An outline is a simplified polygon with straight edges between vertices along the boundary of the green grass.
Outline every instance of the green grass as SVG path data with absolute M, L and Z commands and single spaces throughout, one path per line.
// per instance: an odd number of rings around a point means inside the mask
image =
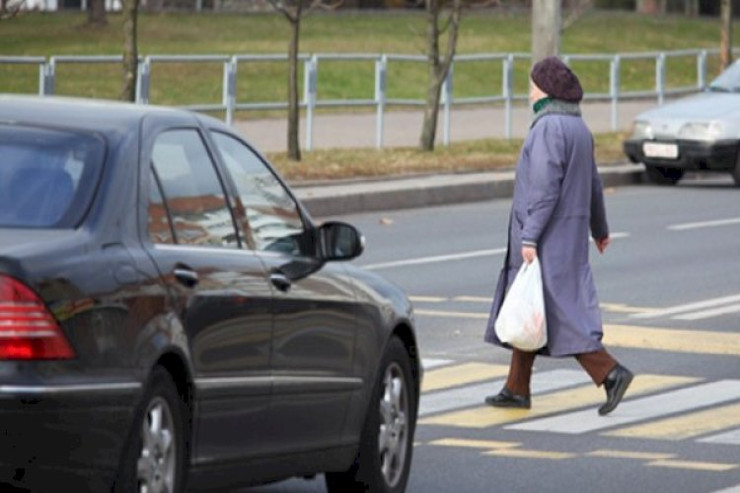
M 139 38 L 141 54 L 233 54 L 286 53 L 290 25 L 277 14 L 190 14 L 184 13 L 144 14 L 140 18 Z M 565 53 L 608 53 L 705 48 L 717 48 L 719 41 L 719 20 L 706 18 L 690 19 L 679 16 L 656 18 L 632 14 L 594 11 L 584 16 L 564 34 L 561 50 Z M 420 10 L 365 13 L 314 14 L 304 20 L 301 42 L 302 53 L 355 53 L 424 54 L 425 16 Z M 76 13 L 30 13 L 0 24 L 0 55 L 32 55 L 48 57 L 54 55 L 120 54 L 122 42 L 121 15 L 109 15 L 110 26 L 94 29 L 84 28 L 84 15 Z M 471 11 L 462 20 L 458 53 L 528 52 L 530 44 L 530 19 L 522 12 Z M 221 97 L 222 66 L 218 63 L 197 64 L 167 64 L 153 65 L 150 102 L 177 105 L 220 102 Z M 374 63 L 370 61 L 322 61 L 319 67 L 319 100 L 370 99 L 374 96 Z M 120 90 L 121 72 L 116 64 L 95 65 L 63 64 L 58 66 L 56 92 L 61 94 L 116 98 Z M 243 62 L 238 67 L 238 102 L 276 102 L 285 100 L 287 69 L 285 62 Z M 501 94 L 502 63 L 488 62 L 459 62 L 455 68 L 454 96 L 458 98 Z M 426 67 L 424 63 L 393 61 L 388 67 L 388 97 L 395 99 L 422 99 L 425 93 Z M 0 64 L 0 92 L 36 93 L 38 89 L 38 68 Z M 623 90 L 651 90 L 654 86 L 654 63 L 650 61 L 625 61 L 622 66 L 621 79 Z M 572 63 L 587 92 L 609 92 L 608 62 L 576 62 Z M 696 57 L 681 57 L 668 60 L 667 81 L 670 88 L 696 84 Z M 515 92 L 526 95 L 528 62 L 521 60 L 515 64 Z M 709 57 L 709 78 L 717 72 L 718 57 Z M 735 29 L 735 43 L 740 42 L 740 33 Z

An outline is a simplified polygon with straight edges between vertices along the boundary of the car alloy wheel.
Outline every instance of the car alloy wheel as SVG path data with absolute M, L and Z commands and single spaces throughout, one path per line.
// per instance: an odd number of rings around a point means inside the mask
M 177 445 L 174 436 L 175 432 L 172 412 L 167 401 L 160 397 L 155 397 L 148 406 L 145 418 L 142 423 L 141 434 L 142 449 L 137 464 L 137 476 L 140 493 L 164 493 L 174 491 L 175 476 L 177 455 Z
M 123 453 L 119 472 L 114 485 L 114 493 L 178 493 L 184 489 L 186 458 L 186 430 L 185 426 L 187 409 L 169 372 L 164 367 L 155 367 L 152 373 L 133 422 L 130 434 Z
M 387 485 L 392 488 L 398 484 L 403 475 L 405 467 L 409 426 L 408 420 L 409 412 L 408 386 L 403 372 L 400 366 L 395 362 L 387 367 L 383 381 L 383 392 L 380 401 L 380 421 L 378 442 L 381 465 L 381 471 Z

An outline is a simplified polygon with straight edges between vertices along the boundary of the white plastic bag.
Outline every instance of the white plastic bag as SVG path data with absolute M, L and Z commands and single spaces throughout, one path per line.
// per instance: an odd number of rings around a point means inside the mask
M 495 323 L 495 332 L 501 342 L 505 342 L 521 350 L 532 351 L 539 349 L 547 344 L 547 329 L 541 271 L 539 262 L 536 257 L 531 264 L 524 262 L 504 299 Z

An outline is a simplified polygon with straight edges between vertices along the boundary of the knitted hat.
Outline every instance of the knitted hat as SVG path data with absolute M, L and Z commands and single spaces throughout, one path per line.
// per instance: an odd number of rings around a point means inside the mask
M 549 96 L 553 98 L 571 102 L 579 102 L 583 97 L 583 91 L 577 76 L 558 58 L 554 56 L 550 56 L 536 63 L 533 67 L 531 73 L 531 79 L 539 88 Z

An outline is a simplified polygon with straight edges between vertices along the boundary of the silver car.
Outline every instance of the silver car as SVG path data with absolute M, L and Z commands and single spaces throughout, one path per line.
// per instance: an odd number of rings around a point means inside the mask
M 677 183 L 687 170 L 731 173 L 736 185 L 740 187 L 740 163 L 737 146 L 740 142 L 740 60 L 734 63 L 715 79 L 706 91 L 639 114 L 635 119 L 631 136 L 624 143 L 624 152 L 633 163 L 644 163 L 648 179 L 654 183 L 671 185 Z

